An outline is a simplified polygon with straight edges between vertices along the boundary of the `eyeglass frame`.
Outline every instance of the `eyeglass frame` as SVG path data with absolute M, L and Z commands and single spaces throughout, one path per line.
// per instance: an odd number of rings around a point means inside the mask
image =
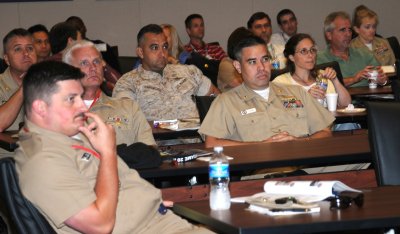
M 305 56 L 310 54 L 311 52 L 311 55 L 316 55 L 318 51 L 315 47 L 311 47 L 310 49 L 303 48 L 303 49 L 295 51 L 295 53 L 298 53 Z

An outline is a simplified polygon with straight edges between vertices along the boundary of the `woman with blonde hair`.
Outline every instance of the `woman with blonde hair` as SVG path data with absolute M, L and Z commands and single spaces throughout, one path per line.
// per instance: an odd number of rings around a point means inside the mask
M 176 29 L 175 27 L 169 24 L 162 24 L 160 25 L 162 28 L 164 33 L 167 38 L 168 46 L 168 50 L 169 54 L 168 61 L 171 64 L 175 64 L 180 63 L 184 64 L 184 61 L 180 61 L 180 56 L 183 51 L 184 53 L 184 49 L 183 44 L 180 39 Z
M 372 53 L 378 62 L 382 65 L 393 65 L 395 62 L 395 56 L 391 47 L 389 43 L 386 39 L 382 38 L 376 36 L 376 30 L 378 23 L 378 17 L 376 13 L 365 6 L 361 5 L 355 8 L 353 19 L 353 27 L 354 31 L 359 35 L 351 41 L 351 47 L 355 48 L 359 48 L 363 49 Z

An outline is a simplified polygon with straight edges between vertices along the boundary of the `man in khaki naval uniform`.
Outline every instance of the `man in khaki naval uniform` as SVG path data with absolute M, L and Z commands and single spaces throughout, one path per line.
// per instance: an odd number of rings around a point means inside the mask
M 87 112 L 87 108 L 82 100 L 83 90 L 80 80 L 84 75 L 79 69 L 66 64 L 54 61 L 46 61 L 32 66 L 27 73 L 23 84 L 24 100 L 24 107 L 26 111 L 26 126 L 20 131 L 19 142 L 20 146 L 17 150 L 15 158 L 17 171 L 22 192 L 40 211 L 58 233 L 176 233 L 181 232 L 206 233 L 206 230 L 195 227 L 166 209 L 161 198 L 160 191 L 144 180 L 140 178 L 137 172 L 128 168 L 117 156 L 115 134 L 113 127 L 103 122 L 96 114 Z M 84 125 L 87 118 L 91 120 L 89 125 Z
M 308 138 L 316 138 L 330 136 L 331 132 L 329 126 L 334 121 L 334 117 L 300 87 L 292 86 L 282 86 L 274 84 L 269 84 L 271 65 L 265 44 L 261 38 L 252 36 L 240 41 L 235 47 L 234 52 L 236 59 L 234 63 L 235 68 L 241 73 L 244 81 L 242 85 L 220 95 L 213 103 L 199 131 L 206 136 L 206 148 L 218 145 L 230 145 L 247 144 L 251 142 L 273 142 L 294 140 Z
M 19 124 L 23 122 L 22 97 L 22 91 L 21 86 L 23 78 L 29 67 L 37 61 L 37 57 L 34 48 L 32 35 L 26 30 L 21 28 L 17 28 L 10 31 L 3 39 L 3 45 L 4 59 L 8 66 L 4 73 L 0 74 L 0 132 L 16 130 L 19 130 Z M 12 156 L 14 153 L 0 148 L 0 158 Z
M 118 99 L 110 98 L 101 91 L 100 86 L 104 79 L 103 72 L 104 63 L 100 53 L 92 42 L 84 40 L 76 43 L 66 49 L 63 55 L 63 61 L 73 66 L 80 68 L 85 75 L 81 82 L 85 90 L 83 98 L 90 112 L 95 113 L 107 123 L 113 126 L 116 132 L 117 145 L 124 144 L 130 145 L 136 142 L 141 142 L 148 145 L 156 145 L 151 128 L 144 115 L 135 101 L 128 99 Z
M 113 91 L 113 97 L 120 98 L 130 98 L 137 101 L 147 120 L 195 118 L 198 117 L 196 105 L 192 99 L 192 95 L 197 95 L 201 96 L 219 93 L 219 90 L 212 85 L 210 80 L 202 74 L 200 70 L 192 65 L 179 65 L 168 64 L 168 42 L 160 26 L 153 24 L 142 27 L 137 36 L 138 44 L 137 53 L 142 61 L 142 65 L 135 69 L 123 75 L 118 81 Z

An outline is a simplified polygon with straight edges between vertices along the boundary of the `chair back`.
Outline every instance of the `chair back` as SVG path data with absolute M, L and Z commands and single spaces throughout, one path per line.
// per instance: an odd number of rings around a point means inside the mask
M 216 97 L 214 96 L 194 96 L 194 98 L 199 114 L 200 123 L 202 123 L 212 103 Z
M 400 60 L 400 45 L 398 40 L 397 37 L 393 36 L 392 37 L 388 37 L 387 39 L 394 53 L 396 60 Z
M 0 160 L 0 199 L 6 211 L 3 211 L 8 218 L 9 229 L 20 234 L 51 234 L 55 232 L 47 221 L 43 216 L 22 194 L 20 190 L 14 162 L 13 158 L 4 158 Z
M 392 90 L 394 97 L 394 98 L 396 102 L 400 102 L 400 80 L 396 79 L 393 79 L 391 85 Z
M 369 140 L 378 186 L 389 185 L 400 185 L 400 172 L 399 168 L 400 162 L 400 148 L 398 144 L 400 137 L 400 127 L 396 124 L 400 118 L 400 103 L 392 102 L 368 102 L 367 106 L 369 133 Z
M 318 70 L 320 69 L 324 69 L 328 67 L 329 67 L 333 68 L 336 72 L 337 77 L 339 81 L 340 81 L 342 85 L 344 85 L 343 76 L 340 67 L 339 63 L 336 61 L 333 61 L 329 62 L 316 65 L 316 69 Z
M 134 67 L 136 64 L 140 59 L 139 57 L 127 56 L 119 56 L 118 59 L 119 64 L 121 72 L 121 74 L 124 74 L 134 69 Z
M 271 72 L 270 82 L 274 80 L 277 77 L 290 71 L 289 70 L 287 67 L 283 69 L 272 69 Z

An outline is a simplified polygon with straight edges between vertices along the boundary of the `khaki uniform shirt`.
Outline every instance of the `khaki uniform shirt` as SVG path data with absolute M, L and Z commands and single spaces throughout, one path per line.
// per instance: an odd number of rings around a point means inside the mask
M 8 68 L 3 72 L 5 73 L 0 74 L 0 106 L 7 102 L 11 97 L 18 89 L 19 87 L 12 77 L 9 68 Z M 18 130 L 19 128 L 19 123 L 24 121 L 23 118 L 24 114 L 23 112 L 23 108 L 21 108 L 17 116 L 17 117 L 13 123 L 7 130 L 11 131 L 14 130 Z
M 221 92 L 225 92 L 231 89 L 230 83 L 234 81 L 236 79 L 238 83 L 242 83 L 243 81 L 241 74 L 239 74 L 236 70 L 233 65 L 233 60 L 228 57 L 226 57 L 221 60 L 219 67 L 217 81 L 218 88 Z
M 198 117 L 198 112 L 195 104 L 191 96 L 194 95 L 206 95 L 209 91 L 212 82 L 206 77 L 202 73 L 199 69 L 192 65 L 173 65 L 169 64 L 164 69 L 162 75 L 155 72 L 144 70 L 141 65 L 136 69 L 123 75 L 118 81 L 113 92 L 113 97 L 120 98 L 127 97 L 137 101 L 147 120 L 178 119 Z
M 394 65 L 396 61 L 394 53 L 389 43 L 386 39 L 377 37 L 374 37 L 374 39 L 372 42 L 372 50 L 369 49 L 361 40 L 359 36 L 358 36 L 351 41 L 350 47 L 354 48 L 358 48 L 366 50 L 369 53 L 373 54 L 375 58 L 380 64 L 381 65 Z
M 27 126 L 20 131 L 19 140 L 20 147 L 16 151 L 16 167 L 22 192 L 44 215 L 54 229 L 59 233 L 78 233 L 65 225 L 64 221 L 86 208 L 97 199 L 94 191 L 100 159 L 95 156 L 95 152 L 82 135 L 82 140 L 77 140 L 68 136 L 41 128 L 29 121 L 25 121 Z M 118 157 L 118 174 L 120 183 L 115 227 L 113 233 L 137 233 L 159 216 L 158 209 L 161 202 L 161 193 L 145 180 L 141 179 L 136 171 L 128 168 L 126 164 Z
M 299 86 L 287 86 L 270 83 L 270 89 L 268 101 L 249 88 L 244 84 L 218 96 L 212 105 L 208 113 L 199 130 L 200 133 L 218 138 L 246 142 L 252 142 L 263 141 L 280 132 L 286 131 L 291 135 L 298 137 L 310 135 L 327 127 L 335 120 L 332 114 L 324 108 L 313 98 L 308 94 Z
M 157 145 L 152 134 L 152 130 L 144 115 L 136 102 L 130 99 L 117 99 L 109 97 L 102 92 L 99 98 L 90 109 L 90 111 L 99 115 L 103 120 L 105 122 L 113 126 L 115 128 L 117 145 L 122 144 L 130 145 L 136 142 L 141 142 L 148 145 Z

